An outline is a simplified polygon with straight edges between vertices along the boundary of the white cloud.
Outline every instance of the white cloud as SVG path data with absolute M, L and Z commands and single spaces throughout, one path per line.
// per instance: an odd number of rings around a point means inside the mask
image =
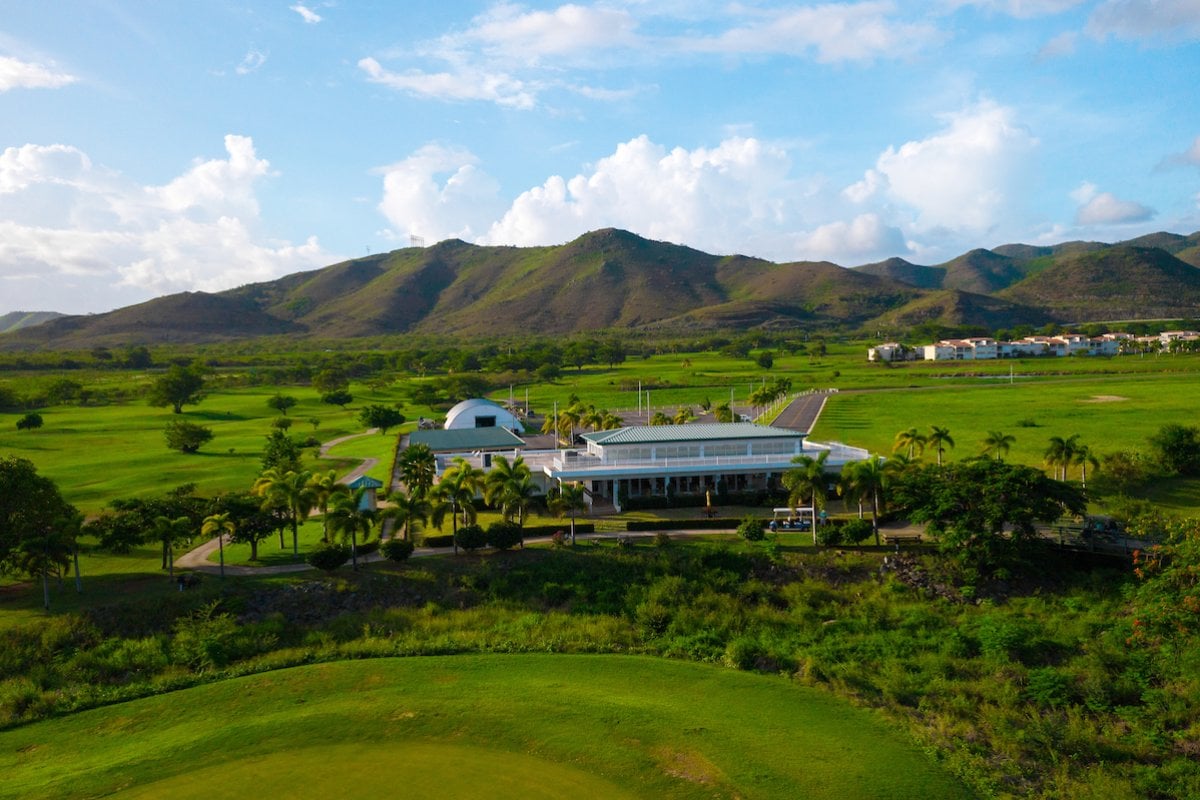
M 75 76 L 58 70 L 54 66 L 23 61 L 10 56 L 0 56 L 0 93 L 18 88 L 59 88 L 74 83 L 78 80 Z
M 1078 37 L 1076 32 L 1068 31 L 1055 36 L 1044 45 L 1038 52 L 1037 56 L 1041 59 L 1051 59 L 1071 55 L 1076 52 Z
M 235 70 L 237 74 L 242 75 L 253 73 L 263 66 L 267 59 L 267 55 L 257 50 L 249 50 Z
M 926 23 L 909 23 L 894 19 L 896 4 L 892 2 L 862 2 L 858 3 L 834 3 L 803 7 L 792 7 L 756 13 L 756 18 L 713 37 L 680 42 L 681 49 L 728 54 L 751 55 L 778 54 L 804 57 L 813 52 L 818 62 L 869 61 L 878 58 L 904 57 L 915 53 L 942 37 L 936 28 Z
M 387 70 L 376 60 L 370 57 L 359 60 L 358 65 L 371 82 L 418 96 L 454 101 L 483 100 L 522 109 L 528 109 L 534 107 L 536 92 L 521 81 L 503 73 L 489 73 L 465 67 L 452 72 L 429 73 L 418 70 L 410 70 L 400 73 Z
M 1155 212 L 1151 209 L 1133 201 L 1121 200 L 1111 193 L 1099 191 L 1097 186 L 1089 182 L 1085 182 L 1068 194 L 1079 206 L 1076 213 L 1076 223 L 1085 226 L 1117 225 L 1147 221 L 1153 217 Z
M 846 197 L 861 202 L 884 190 L 891 199 L 900 201 L 917 212 L 916 226 L 920 231 L 941 228 L 978 234 L 990 230 L 1010 214 L 1019 200 L 1020 188 L 1027 170 L 1027 158 L 1039 144 L 1029 131 L 1016 123 L 1013 110 L 987 100 L 960 112 L 945 116 L 946 127 L 928 138 L 889 148 L 879 156 L 874 171 L 868 171 L 863 180 L 845 190 Z
M 300 245 L 268 240 L 260 234 L 256 185 L 271 174 L 267 160 L 257 158 L 251 138 L 232 135 L 225 137 L 226 157 L 197 162 L 187 172 L 160 186 L 141 186 L 114 172 L 94 166 L 85 153 L 63 144 L 9 147 L 0 156 L 0 275 L 8 306 L 45 306 L 45 297 L 54 297 L 55 311 L 96 311 L 146 299 L 157 293 L 186 290 L 214 291 L 324 265 L 337 259 L 312 238 Z
M 801 235 L 797 240 L 798 249 L 806 254 L 806 258 L 817 260 L 829 260 L 846 265 L 856 263 L 864 263 L 872 259 L 890 257 L 905 252 L 909 249 L 902 232 L 897 228 L 886 224 L 878 214 L 870 213 L 861 215 L 848 222 L 837 221 L 820 226 L 810 233 Z
M 469 241 L 481 235 L 503 210 L 504 204 L 499 195 L 499 183 L 477 168 L 477 158 L 463 149 L 430 144 L 423 147 L 404 161 L 376 170 L 384 176 L 384 193 L 378 208 L 393 226 L 406 234 L 424 237 L 428 242 L 457 237 Z
M 318 14 L 302 4 L 298 3 L 288 7 L 300 16 L 306 24 L 317 24 L 324 19 Z
M 1085 0 L 950 0 L 949 5 L 952 7 L 973 6 L 1010 15 L 1017 18 L 1025 19 L 1057 14 L 1082 4 Z
M 1200 37 L 1200 4 L 1194 0 L 1105 0 L 1094 11 L 1087 24 L 1087 31 L 1099 39 L 1110 35 L 1122 39 L 1132 40 L 1159 39 L 1167 41 L 1195 40 Z
M 533 63 L 547 56 L 560 58 L 577 56 L 631 46 L 637 43 L 636 23 L 628 13 L 618 9 L 567 4 L 550 11 L 524 11 L 518 6 L 506 3 L 498 5 L 474 20 L 471 28 L 460 36 L 446 37 L 441 44 L 447 49 L 457 52 L 468 46 L 478 46 L 485 54 L 515 61 Z

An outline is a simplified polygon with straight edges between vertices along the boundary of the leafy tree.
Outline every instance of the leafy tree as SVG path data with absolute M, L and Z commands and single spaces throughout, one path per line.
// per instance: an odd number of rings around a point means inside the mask
M 214 498 L 209 508 L 212 514 L 224 515 L 234 526 L 232 531 L 228 531 L 230 543 L 246 543 L 251 546 L 251 561 L 258 561 L 258 544 L 272 534 L 278 527 L 276 517 L 271 511 L 262 508 L 262 502 L 251 493 L 233 493 Z
M 275 418 L 271 423 L 272 427 L 284 431 L 289 430 L 293 424 L 293 420 L 287 416 Z
M 907 510 L 912 521 L 926 524 L 928 533 L 935 537 L 943 550 L 980 569 L 992 569 L 1016 563 L 1039 537 L 1035 527 L 1037 522 L 1050 523 L 1065 514 L 1079 515 L 1086 511 L 1086 497 L 1080 489 L 1046 476 L 1041 470 L 991 459 L 979 459 L 940 467 L 930 466 L 907 473 L 894 483 L 893 498 Z
M 983 442 L 982 454 L 986 456 L 994 455 L 999 460 L 1003 460 L 1003 457 L 1008 454 L 1012 445 L 1015 443 L 1015 436 L 998 431 L 989 431 Z
M 262 470 L 278 469 L 282 472 L 294 471 L 298 473 L 301 469 L 301 450 L 296 441 L 283 430 L 276 429 L 266 436 L 267 441 L 264 450 L 262 461 Z
M 435 480 L 437 469 L 436 457 L 431 448 L 423 442 L 408 446 L 400 455 L 398 459 L 398 466 L 401 478 L 410 494 L 423 499 L 427 498 Z
M 359 421 L 368 428 L 378 428 L 381 434 L 385 434 L 389 428 L 403 424 L 407 418 L 399 410 L 388 406 L 376 404 L 364 407 L 359 414 Z
M 174 549 L 176 545 L 190 540 L 194 534 L 196 530 L 193 520 L 186 516 L 180 516 L 172 518 L 165 516 L 159 516 L 154 519 L 153 526 L 153 537 L 161 543 L 165 555 L 169 577 L 173 577 Z
M 253 485 L 252 492 L 264 498 L 264 508 L 277 507 L 285 508 L 293 536 L 293 554 L 298 560 L 298 529 L 301 519 L 307 516 L 314 503 L 313 491 L 308 486 L 309 472 L 282 471 L 278 468 L 272 468 L 263 472 Z
M 139 345 L 128 347 L 125 351 L 122 361 L 127 368 L 134 369 L 145 369 L 149 368 L 153 365 L 153 361 L 150 351 L 144 346 Z
M 79 383 L 67 378 L 58 378 L 47 387 L 46 392 L 47 401 L 53 405 L 68 403 L 79 399 L 84 387 Z
M 277 393 L 267 400 L 267 406 L 285 416 L 286 416 L 289 409 L 295 407 L 298 401 L 295 397 L 282 395 L 281 393 Z
M 1170 472 L 1183 476 L 1200 475 L 1200 428 L 1173 423 L 1162 426 L 1154 436 L 1150 437 L 1149 442 L 1155 450 L 1163 467 Z
M 28 412 L 16 422 L 16 430 L 34 430 L 42 427 L 44 423 L 42 416 L 35 412 Z
M 1170 647 L 1176 659 L 1190 648 L 1171 646 L 1177 642 L 1194 637 L 1200 632 L 1200 519 L 1170 519 L 1162 521 L 1165 534 L 1163 542 L 1135 555 L 1135 574 L 1139 580 L 1133 603 L 1133 629 L 1129 644 L 1152 648 Z
M 580 483 L 563 483 L 551 492 L 548 502 L 550 511 L 559 517 L 570 514 L 570 536 L 572 546 L 576 543 L 576 513 L 585 510 L 587 506 L 584 486 Z
M 50 572 L 65 569 L 74 548 L 78 526 L 72 523 L 79 513 L 64 500 L 53 481 L 38 474 L 35 466 L 27 460 L 13 457 L 0 457 L 0 573 L 19 574 L 42 578 L 45 606 L 49 606 L 48 579 Z
M 755 358 L 755 362 L 760 368 L 769 370 L 774 366 L 774 354 L 769 351 L 764 350 L 757 354 Z
M 321 395 L 321 401 L 326 404 L 335 405 L 340 407 L 345 411 L 345 407 L 353 401 L 353 396 L 347 389 L 336 389 L 327 392 Z
M 220 557 L 220 574 L 224 579 L 224 556 L 223 549 L 226 536 L 231 536 L 236 530 L 236 524 L 227 511 L 207 516 L 203 521 L 200 533 L 205 537 L 216 537 L 218 541 Z
M 195 453 L 206 443 L 212 439 L 214 435 L 211 428 L 183 420 L 171 420 L 167 425 L 164 431 L 164 437 L 169 448 L 184 453 Z
M 198 365 L 188 366 L 173 365 L 151 385 L 149 396 L 149 404 L 156 407 L 171 406 L 174 414 L 180 414 L 184 405 L 198 404 L 203 397 L 204 378 L 201 369 Z
M 521 526 L 511 521 L 503 520 L 491 523 L 487 530 L 487 541 L 488 545 L 498 550 L 507 550 L 523 543 L 523 534 Z
M 350 380 L 345 370 L 340 367 L 329 367 L 317 373 L 312 380 L 312 386 L 318 393 L 327 394 L 346 391 L 349 386 Z M 343 405 L 340 403 L 333 403 L 337 405 Z

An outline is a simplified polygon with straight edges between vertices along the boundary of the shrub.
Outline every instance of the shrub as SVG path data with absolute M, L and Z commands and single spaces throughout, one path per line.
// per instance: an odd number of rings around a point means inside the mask
M 400 562 L 409 558 L 415 549 L 415 545 L 409 540 L 397 538 L 390 538 L 382 543 L 381 550 L 384 556 L 388 559 L 395 562 Z
M 341 544 L 325 544 L 309 552 L 306 557 L 306 562 L 314 567 L 330 573 L 344 565 L 350 558 L 350 548 Z
M 356 547 L 357 554 L 360 556 L 366 555 L 378 551 L 380 547 L 380 543 L 378 539 L 359 542 Z
M 15 423 L 18 430 L 32 430 L 42 427 L 44 421 L 41 415 L 35 412 L 31 412 L 26 414 Z
M 751 516 L 746 516 L 737 527 L 737 534 L 744 539 L 748 541 L 762 541 L 765 537 L 765 530 L 762 520 Z
M 477 525 L 469 525 L 460 528 L 454 538 L 459 547 L 469 551 L 477 550 L 487 545 L 487 535 L 483 529 Z
M 826 522 L 816 526 L 815 531 L 815 538 L 818 545 L 829 547 L 836 546 L 843 543 L 843 526 L 832 522 Z
M 841 537 L 842 541 L 848 544 L 858 544 L 868 539 L 873 533 L 873 528 L 872 524 L 869 520 L 854 518 L 842 525 L 841 530 Z
M 654 539 L 654 544 L 660 548 L 669 547 L 672 543 L 671 535 L 664 531 L 660 531 L 655 534 Z
M 451 534 L 443 535 L 427 535 L 422 537 L 421 542 L 422 546 L 433 548 L 449 547 L 454 544 L 454 536 Z
M 211 428 L 182 420 L 173 420 L 167 424 L 164 434 L 168 448 L 185 453 L 196 453 L 202 445 L 211 440 L 214 435 Z
M 507 550 L 523 543 L 523 532 L 520 526 L 515 523 L 507 521 L 497 521 L 488 526 L 486 540 L 488 545 L 499 550 Z
M 566 535 L 562 530 L 557 530 L 551 537 L 552 544 L 556 547 L 562 547 L 567 544 Z

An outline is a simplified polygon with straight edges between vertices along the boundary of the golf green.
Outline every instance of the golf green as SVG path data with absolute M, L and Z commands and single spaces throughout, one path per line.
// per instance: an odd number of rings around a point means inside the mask
M 577 797 L 910 798 L 965 798 L 969 793 L 879 716 L 785 679 L 684 662 L 625 656 L 490 655 L 361 660 L 304 666 L 224 681 L 80 713 L 0 733 L 0 796 L 26 799 L 113 796 L 125 798 L 316 797 Z

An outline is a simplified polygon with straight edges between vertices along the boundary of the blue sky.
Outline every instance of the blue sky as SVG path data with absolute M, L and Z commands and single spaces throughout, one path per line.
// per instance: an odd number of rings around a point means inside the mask
M 375 252 L 454 237 L 485 244 L 541 245 L 567 242 L 585 231 L 612 226 L 715 253 L 741 253 L 781 261 L 827 259 L 849 267 L 894 256 L 933 265 L 970 249 L 1014 242 L 1114 241 L 1161 229 L 1187 234 L 1200 229 L 1200 0 L 954 0 L 799 3 L 619 0 L 579 4 L 336 0 L 299 2 L 0 1 L 0 310 L 102 311 L 175 291 L 224 289 Z

